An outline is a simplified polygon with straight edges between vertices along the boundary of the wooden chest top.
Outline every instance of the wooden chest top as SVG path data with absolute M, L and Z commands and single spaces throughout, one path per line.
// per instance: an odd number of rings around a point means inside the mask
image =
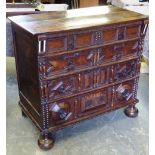
M 98 6 L 100 7 L 95 7 L 85 8 L 75 9 L 62 12 L 50 12 L 41 14 L 37 14 L 22 16 L 9 17 L 10 20 L 14 23 L 21 27 L 33 35 L 49 33 L 54 32 L 71 30 L 84 28 L 108 25 L 125 22 L 137 20 L 145 19 L 149 18 L 147 16 L 120 8 L 119 8 L 112 6 Z

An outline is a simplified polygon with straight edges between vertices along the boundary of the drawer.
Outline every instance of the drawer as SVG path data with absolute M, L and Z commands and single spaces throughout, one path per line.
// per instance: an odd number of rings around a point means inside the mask
M 74 33 L 70 32 L 66 33 L 58 33 L 44 36 L 41 40 L 43 41 L 40 46 L 44 49 L 46 46 L 46 50 L 44 50 L 48 53 L 53 53 L 69 51 L 85 48 L 96 45 L 104 45 L 110 43 L 115 43 L 116 41 L 130 39 L 135 38 L 140 36 L 141 24 L 141 22 L 138 22 L 134 23 L 122 24 L 122 26 L 118 25 L 117 25 L 114 27 L 109 27 L 111 26 L 105 27 L 99 27 L 95 29 L 91 28 L 87 30 L 75 31 Z M 44 44 L 44 39 L 46 40 L 45 44 Z M 41 36 L 38 37 L 41 38 Z
M 102 111 L 108 109 L 110 106 L 109 102 L 108 101 L 108 100 L 111 96 L 109 94 L 108 88 L 106 88 L 104 89 L 92 92 L 88 94 L 85 94 L 80 96 L 80 100 L 77 108 L 77 114 L 79 117 L 82 116 L 94 113 L 95 112 Z
M 60 78 L 55 80 L 52 80 L 48 82 L 48 96 L 49 100 L 57 99 L 63 97 L 77 92 L 78 90 L 78 79 L 76 75 L 74 75 L 70 76 L 68 78 L 68 76 L 64 78 Z
M 50 126 L 60 124 L 64 124 L 62 123 L 68 122 L 74 119 L 75 115 L 75 105 L 76 101 L 73 97 L 72 99 L 63 100 L 52 103 L 49 104 L 49 122 Z
M 130 41 L 123 43 L 105 46 L 104 46 L 100 48 L 85 50 L 77 52 L 64 54 L 61 55 L 49 56 L 45 58 L 46 74 L 47 77 L 49 77 L 57 74 L 66 73 L 70 71 L 71 71 L 88 67 L 105 64 L 105 63 L 114 61 L 126 58 L 131 56 L 135 56 L 139 54 L 138 49 L 139 41 L 137 40 L 133 40 L 135 41 Z

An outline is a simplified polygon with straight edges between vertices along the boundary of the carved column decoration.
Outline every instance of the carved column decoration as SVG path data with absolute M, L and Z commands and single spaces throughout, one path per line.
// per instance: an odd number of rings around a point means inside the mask
M 133 99 L 136 99 L 137 98 L 137 94 L 138 86 L 139 77 L 138 76 L 135 80 L 134 78 L 134 84 L 132 92 L 133 96 L 132 94 Z
M 45 132 L 48 127 L 49 123 L 48 125 L 49 118 L 47 117 L 49 117 L 48 110 L 49 112 L 48 107 L 48 102 L 47 104 L 48 96 L 48 82 L 46 81 L 44 81 L 44 79 L 46 76 L 46 71 L 45 60 L 44 58 L 40 59 L 40 58 L 38 59 L 39 65 L 39 75 L 40 91 L 41 100 L 42 110 L 42 116 L 43 128 L 43 132 Z

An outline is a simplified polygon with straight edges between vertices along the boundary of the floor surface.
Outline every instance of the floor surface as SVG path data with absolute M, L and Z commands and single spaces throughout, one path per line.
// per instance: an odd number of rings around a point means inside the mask
M 148 125 L 149 123 L 148 118 L 149 112 L 148 83 L 149 78 L 147 74 L 141 74 L 138 92 L 138 97 L 140 101 L 137 105 L 139 112 L 138 117 L 134 118 L 129 118 L 125 116 L 122 109 L 109 113 L 96 117 L 90 120 L 84 121 L 71 127 L 66 128 L 53 133 L 56 141 L 54 147 L 49 151 L 43 151 L 39 149 L 37 145 L 37 141 L 39 134 L 38 130 L 36 129 L 28 118 L 23 118 L 18 104 L 18 94 L 14 63 L 14 59 L 7 58 L 7 82 L 6 86 L 7 90 L 7 104 L 6 102 L 7 112 L 7 155 L 148 155 Z

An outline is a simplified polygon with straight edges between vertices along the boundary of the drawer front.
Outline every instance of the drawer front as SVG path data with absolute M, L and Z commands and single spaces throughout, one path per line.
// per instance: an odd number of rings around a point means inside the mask
M 78 89 L 77 90 L 78 86 L 78 81 L 77 76 L 73 75 L 68 77 L 67 77 L 54 80 L 48 82 L 48 96 L 49 100 L 57 99 L 65 96 L 70 95 L 74 93 L 77 93 Z
M 44 39 L 47 41 L 45 47 L 46 45 L 47 50 L 45 51 L 48 53 L 53 53 L 62 52 L 80 49 L 83 48 L 85 48 L 96 45 L 104 45 L 110 43 L 114 43 L 117 41 L 122 40 L 135 38 L 140 36 L 141 24 L 141 22 L 133 22 L 135 23 L 123 24 L 121 25 L 123 26 L 117 25 L 114 27 L 115 26 L 100 27 L 95 29 L 91 28 L 87 29 L 89 30 L 84 30 L 72 32 L 64 33 L 60 33 L 49 35 L 44 36 Z
M 123 59 L 128 57 L 135 56 L 139 55 L 139 51 L 138 47 L 139 43 L 138 39 L 133 41 L 129 41 L 125 43 L 123 43 L 112 45 L 105 46 L 100 48 L 85 50 L 79 52 L 69 53 L 61 55 L 51 56 L 44 58 L 46 69 L 46 76 L 49 77 L 58 74 L 65 73 L 79 69 L 85 68 L 88 67 L 100 65 L 104 64 L 108 62 L 111 62 Z
M 73 97 L 72 99 L 70 99 L 59 101 L 49 104 L 49 122 L 50 126 L 58 124 L 62 124 L 66 122 L 68 122 L 74 119 L 75 115 L 75 105 L 76 101 Z
M 97 112 L 101 110 L 102 111 L 107 109 L 111 106 L 110 105 L 109 103 L 108 100 L 110 97 L 109 93 L 108 88 L 107 88 L 93 92 L 89 93 L 90 94 L 85 94 L 81 96 L 80 97 L 80 101 L 78 105 L 76 106 L 78 106 L 77 110 L 78 110 L 77 114 L 79 117 L 82 116 L 87 115 L 92 113 Z

